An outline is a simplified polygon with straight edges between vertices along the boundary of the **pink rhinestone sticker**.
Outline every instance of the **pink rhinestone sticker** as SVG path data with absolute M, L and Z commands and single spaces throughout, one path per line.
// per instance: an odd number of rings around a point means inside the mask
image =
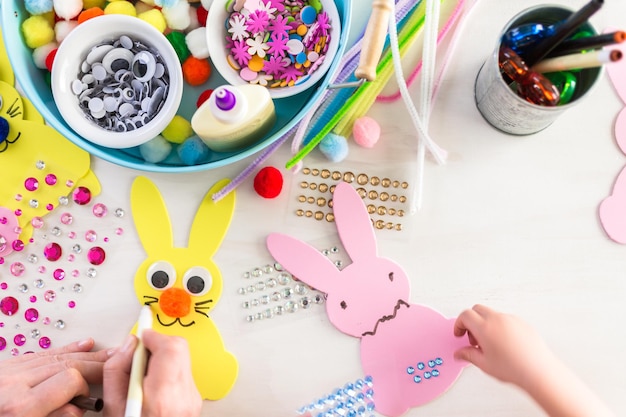
M 35 229 L 39 229 L 43 227 L 44 223 L 43 219 L 40 217 L 36 216 L 31 220 L 31 224 Z
M 53 278 L 58 281 L 63 280 L 65 277 L 65 271 L 62 269 L 58 268 L 53 271 Z
M 3 351 L 6 347 L 7 343 L 5 338 L 0 336 L 0 351 Z
M 12 316 L 18 311 L 19 307 L 19 303 L 17 299 L 11 296 L 7 296 L 0 300 L 0 312 L 8 316 Z
M 30 177 L 25 180 L 24 185 L 25 189 L 32 192 L 37 190 L 39 186 L 39 183 L 37 179 L 32 177 Z
M 79 205 L 84 205 L 88 204 L 91 200 L 91 192 L 88 188 L 84 187 L 80 186 L 82 187 L 78 187 L 73 191 L 72 195 L 73 201 Z
M 51 339 L 46 336 L 44 336 L 39 339 L 39 346 L 43 349 L 48 349 L 51 345 Z
M 61 258 L 62 254 L 62 249 L 60 245 L 54 242 L 49 244 L 44 248 L 44 255 L 46 259 L 52 262 L 58 261 Z
M 87 255 L 89 263 L 96 266 L 100 265 L 105 261 L 106 255 L 105 250 L 100 247 L 95 246 L 97 247 L 90 248 Z
M 98 203 L 93 206 L 92 211 L 95 217 L 101 218 L 106 216 L 108 212 L 107 206 L 101 203 Z
M 24 316 L 27 321 L 32 323 L 33 322 L 37 321 L 39 317 L 39 311 L 34 308 L 30 308 L 25 311 Z
M 45 180 L 46 184 L 50 186 L 56 185 L 57 181 L 57 179 L 56 175 L 52 174 L 48 174 L 47 176 L 46 174 Z
M 26 341 L 26 337 L 22 334 L 16 334 L 14 337 L 14 344 L 19 347 L 24 345 Z

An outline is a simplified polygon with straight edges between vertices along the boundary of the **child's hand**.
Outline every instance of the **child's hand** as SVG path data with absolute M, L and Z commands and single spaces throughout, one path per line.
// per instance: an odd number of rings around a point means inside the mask
M 546 370 L 556 360 L 541 338 L 528 324 L 513 316 L 497 312 L 483 305 L 476 305 L 472 309 L 464 311 L 457 319 L 455 325 L 455 335 L 459 337 L 468 334 L 471 347 L 465 347 L 456 352 L 455 356 L 473 364 L 488 374 L 502 381 L 513 383 L 523 388 L 533 383 L 534 378 L 538 378 L 542 370 Z

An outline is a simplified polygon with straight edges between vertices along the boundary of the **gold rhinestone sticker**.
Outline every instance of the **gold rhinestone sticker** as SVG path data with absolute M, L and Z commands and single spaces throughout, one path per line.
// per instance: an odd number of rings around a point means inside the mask
M 341 172 L 337 171 L 333 171 L 331 177 L 332 179 L 337 181 L 341 179 L 342 177 L 342 176 Z
M 378 177 L 374 176 L 375 177 L 371 177 L 370 181 L 371 185 L 376 186 L 380 184 L 380 179 Z
M 318 190 L 323 193 L 327 192 L 329 188 L 327 184 L 323 183 L 319 184 Z
M 357 176 L 357 183 L 360 185 L 366 185 L 369 181 L 369 179 L 367 175 L 363 173 L 362 173 Z
M 331 174 L 330 170 L 326 169 L 323 169 L 320 174 L 321 178 L 326 179 L 328 179 L 331 175 Z
M 352 183 L 355 179 L 355 175 L 352 172 L 348 171 L 343 174 L 343 180 L 348 183 Z

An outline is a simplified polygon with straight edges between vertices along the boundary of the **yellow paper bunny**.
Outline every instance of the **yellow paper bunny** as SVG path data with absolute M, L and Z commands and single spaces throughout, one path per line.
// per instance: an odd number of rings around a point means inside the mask
M 0 41 L 0 169 L 2 173 L 2 186 L 0 186 L 0 258 L 27 243 L 32 234 L 32 219 L 43 216 L 70 198 L 73 190 L 79 186 L 87 187 L 92 195 L 98 195 L 101 189 L 98 180 L 90 169 L 90 155 L 76 146 L 54 129 L 44 124 L 43 118 L 29 100 L 21 96 L 14 86 L 14 75 L 3 44 Z
M 220 333 L 208 314 L 214 307 L 221 296 L 223 283 L 220 271 L 211 258 L 219 247 L 226 233 L 233 215 L 235 200 L 233 192 L 218 203 L 212 202 L 211 195 L 227 184 L 228 180 L 218 181 L 206 194 L 195 216 L 189 238 L 188 247 L 174 247 L 172 229 L 166 206 L 156 186 L 145 177 L 137 177 L 132 185 L 131 196 L 132 215 L 138 234 L 147 256 L 136 272 L 134 284 L 137 297 L 140 303 L 151 307 L 153 315 L 153 328 L 161 333 L 183 337 L 189 342 L 194 380 L 200 393 L 205 399 L 216 400 L 224 397 L 234 385 L 238 372 L 238 364 L 234 355 L 225 349 Z

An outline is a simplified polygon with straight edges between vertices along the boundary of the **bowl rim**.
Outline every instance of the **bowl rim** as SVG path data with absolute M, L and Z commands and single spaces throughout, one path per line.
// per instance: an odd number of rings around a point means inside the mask
M 86 140 L 104 147 L 120 149 L 137 146 L 150 140 L 162 132 L 176 115 L 182 98 L 183 84 L 182 70 L 175 51 L 168 40 L 153 26 L 141 19 L 132 16 L 117 14 L 110 14 L 92 18 L 80 24 L 70 32 L 58 47 L 51 73 L 51 87 L 54 100 L 58 110 L 69 127 Z M 130 131 L 120 132 L 107 130 L 98 126 L 87 118 L 78 104 L 79 100 L 71 90 L 71 82 L 75 79 L 88 52 L 95 46 L 116 38 L 126 34 L 134 40 L 138 39 L 159 51 L 167 67 L 170 79 L 168 92 L 162 107 L 150 122 L 140 128 Z
M 227 82 L 233 85 L 244 85 L 249 83 L 242 79 L 230 65 L 226 59 L 225 48 L 225 37 L 222 32 L 225 27 L 226 18 L 229 13 L 226 8 L 227 0 L 213 0 L 208 15 L 206 37 L 210 56 L 216 69 Z M 339 33 L 339 36 L 332 36 L 324 61 L 306 80 L 299 84 L 289 87 L 268 88 L 271 97 L 275 99 L 290 97 L 307 90 L 315 85 L 318 81 L 324 77 L 331 67 L 339 50 L 339 45 L 342 32 L 341 21 L 335 0 L 319 0 L 324 11 L 329 15 L 329 19 L 332 23 L 332 34 Z
M 277 141 L 293 129 L 306 113 L 310 111 L 310 106 L 306 105 L 296 113 L 292 120 L 273 135 L 244 150 L 232 155 L 219 159 L 196 165 L 169 165 L 149 163 L 138 158 L 132 160 L 130 156 L 121 156 L 116 153 L 110 153 L 110 149 L 103 149 L 81 137 L 66 126 L 54 111 L 54 106 L 50 106 L 38 92 L 35 83 L 31 82 L 20 83 L 20 79 L 29 77 L 30 73 L 43 71 L 32 66 L 32 56 L 23 42 L 20 26 L 22 15 L 25 11 L 23 3 L 15 3 L 20 0 L 1 0 L 0 5 L 0 24 L 3 28 L 2 35 L 5 40 L 14 42 L 16 47 L 7 47 L 7 52 L 16 77 L 16 85 L 20 86 L 24 96 L 28 98 L 45 119 L 46 123 L 57 130 L 73 143 L 87 152 L 107 162 L 126 168 L 145 172 L 166 173 L 183 173 L 200 172 L 218 168 L 232 164 L 257 153 Z M 340 6 L 343 30 L 340 35 L 340 53 L 347 45 L 350 25 L 352 18 L 352 0 L 335 0 Z M 314 92 L 309 99 L 311 103 L 319 99 L 330 82 L 331 75 L 339 65 L 341 60 L 339 56 L 335 56 L 331 67 L 324 78 L 320 82 L 318 91 Z M 7 41 L 4 45 L 11 45 Z

